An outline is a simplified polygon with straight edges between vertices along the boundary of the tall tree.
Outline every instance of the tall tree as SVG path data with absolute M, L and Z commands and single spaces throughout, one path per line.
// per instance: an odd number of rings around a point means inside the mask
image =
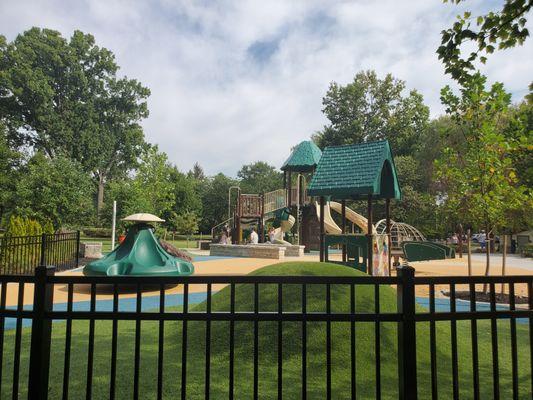
M 145 100 L 151 92 L 135 80 L 117 77 L 118 66 L 111 51 L 96 46 L 94 36 L 76 31 L 68 41 L 55 30 L 33 28 L 21 34 L 11 43 L 6 43 L 5 38 L 0 38 L 0 117 L 8 127 L 8 137 L 12 145 L 28 145 L 46 153 L 51 158 L 62 155 L 79 162 L 86 171 L 92 174 L 98 186 L 97 209 L 100 210 L 103 204 L 104 188 L 107 181 L 116 174 L 124 172 L 134 166 L 144 143 L 143 131 L 138 123 L 149 114 Z
M 497 49 L 507 49 L 523 44 L 529 34 L 526 24 L 528 15 L 533 5 L 532 0 L 506 0 L 500 10 L 491 11 L 484 15 L 473 17 L 471 12 L 467 11 L 462 15 L 458 16 L 452 27 L 441 31 L 441 44 L 436 52 L 445 65 L 445 71 L 461 84 L 471 79 L 476 70 L 476 60 L 484 64 L 487 60 L 487 55 L 492 53 Z M 471 48 L 468 44 L 472 44 L 474 48 L 466 56 L 462 50 Z M 443 0 L 447 2 L 458 4 L 464 0 Z M 529 87 L 533 91 L 533 86 Z
M 502 84 L 496 83 L 489 90 L 485 89 L 486 78 L 477 73 L 461 88 L 461 95 L 456 95 L 448 86 L 442 90 L 442 100 L 453 119 L 459 128 L 462 135 L 462 141 L 452 146 L 447 146 L 437 163 L 437 177 L 443 188 L 444 205 L 449 215 L 456 215 L 485 230 L 487 235 L 508 224 L 505 220 L 506 215 L 513 210 L 526 207 L 532 209 L 533 197 L 519 181 L 513 161 L 512 154 L 522 146 L 522 141 L 506 134 L 502 121 L 502 116 L 509 111 L 510 95 L 504 89 Z M 487 251 L 486 274 L 490 272 L 490 260 Z M 529 132 L 522 132 L 522 136 L 528 136 Z
M 259 161 L 251 164 L 245 165 L 238 171 L 237 175 L 240 180 L 240 186 L 242 191 L 246 193 L 259 193 L 266 192 L 282 188 L 282 174 L 274 167 L 263 161 Z
M 202 184 L 200 190 L 203 206 L 200 227 L 201 232 L 210 232 L 212 227 L 220 223 L 228 218 L 228 191 L 231 186 L 234 186 L 239 182 L 220 173 L 205 180 Z
M 192 169 L 188 172 L 188 175 L 193 178 L 199 181 L 205 180 L 206 176 L 203 169 L 199 163 L 195 162 Z
M 334 82 L 330 86 L 326 95 L 323 99 L 323 111 L 330 123 L 313 137 L 320 147 L 331 145 L 353 144 L 371 140 L 389 139 L 396 155 L 411 154 L 418 145 L 418 139 L 420 132 L 426 128 L 429 120 L 429 108 L 424 104 L 422 95 L 413 89 L 405 96 L 405 82 L 399 80 L 388 74 L 381 80 L 374 71 L 364 71 L 357 74 L 352 82 L 344 86 Z

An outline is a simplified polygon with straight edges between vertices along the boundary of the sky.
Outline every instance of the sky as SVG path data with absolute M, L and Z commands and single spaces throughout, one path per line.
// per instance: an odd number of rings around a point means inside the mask
M 0 33 L 12 40 L 20 33 L 33 26 L 56 29 L 69 38 L 76 29 L 95 35 L 97 44 L 113 51 L 120 68 L 119 75 L 137 79 L 152 90 L 148 103 L 150 116 L 142 122 L 147 140 L 158 145 L 181 170 L 186 171 L 197 161 L 209 175 L 222 172 L 234 177 L 242 165 L 261 160 L 280 167 L 294 145 L 308 138 L 328 122 L 322 114 L 322 100 L 331 82 L 349 83 L 358 71 L 373 69 L 382 77 L 388 73 L 406 82 L 406 88 L 420 91 L 434 118 L 444 112 L 439 99 L 440 88 L 453 83 L 446 74 L 435 52 L 440 42 L 440 31 L 452 25 L 456 16 L 466 8 L 476 15 L 499 7 L 504 1 L 470 0 L 458 7 L 438 0 L 393 0 L 363 1 L 277 0 L 261 1 L 171 0 L 123 1 L 101 0 L 0 0 Z M 502 81 L 518 102 L 526 93 L 533 69 L 533 38 L 522 47 L 493 54 L 482 71 L 493 81 Z

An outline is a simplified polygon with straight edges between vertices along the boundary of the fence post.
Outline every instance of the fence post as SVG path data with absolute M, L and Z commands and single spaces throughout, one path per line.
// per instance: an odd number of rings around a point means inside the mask
M 29 389 L 28 398 L 34 400 L 47 400 L 48 396 L 49 365 L 50 363 L 51 341 L 52 320 L 46 316 L 46 313 L 51 311 L 53 306 L 53 286 L 47 283 L 47 277 L 55 275 L 55 267 L 51 266 L 39 265 L 35 270 L 34 296 L 33 305 L 33 314 L 30 351 L 29 382 Z
M 80 266 L 79 265 L 80 247 L 80 232 L 78 229 L 76 237 L 76 267 Z M 110 249 L 113 250 L 114 248 Z M 113 234 L 114 236 L 114 231 Z
M 46 233 L 42 233 L 41 238 L 41 248 L 40 261 L 40 265 L 46 265 L 46 259 L 47 235 Z
M 397 291 L 397 300 L 398 312 L 401 316 L 401 320 L 398 325 L 398 361 L 399 383 L 399 400 L 417 400 L 416 348 L 415 298 L 414 269 L 410 265 L 405 265 L 397 269 L 397 273 L 399 280 Z

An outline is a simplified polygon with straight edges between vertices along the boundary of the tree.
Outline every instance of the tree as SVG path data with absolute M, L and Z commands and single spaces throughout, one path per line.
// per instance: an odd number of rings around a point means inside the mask
M 47 220 L 51 220 L 56 229 L 64 225 L 78 227 L 91 224 L 93 216 L 93 201 L 94 191 L 90 179 L 83 170 L 80 164 L 63 156 L 58 156 L 52 159 L 38 151 L 29 161 L 21 172 L 13 195 L 16 200 L 14 211 L 18 215 L 34 218 L 43 223 Z
M 202 181 L 206 179 L 206 177 L 203 169 L 198 162 L 195 162 L 192 169 L 188 172 L 188 176 L 193 178 L 199 181 Z
M 442 155 L 437 162 L 437 178 L 441 184 L 445 201 L 444 206 L 448 213 L 462 218 L 475 225 L 483 227 L 488 235 L 499 227 L 506 226 L 505 216 L 509 211 L 526 207 L 531 208 L 533 198 L 519 182 L 513 162 L 512 155 L 521 145 L 520 140 L 506 135 L 502 125 L 502 115 L 508 112 L 511 96 L 504 89 L 502 84 L 496 83 L 489 90 L 485 90 L 486 78 L 477 73 L 462 87 L 460 96 L 454 94 L 448 86 L 443 89 L 441 99 L 463 135 L 463 142 L 445 148 Z M 487 250 L 486 275 L 490 273 L 490 258 Z
M 246 193 L 258 193 L 267 192 L 282 188 L 282 174 L 276 170 L 276 168 L 262 161 L 259 161 L 254 163 L 242 166 L 242 168 L 238 171 L 237 175 L 240 180 L 240 186 L 242 191 Z
M 97 46 L 93 36 L 76 30 L 68 42 L 59 32 L 47 29 L 33 28 L 19 35 L 13 42 L 7 44 L 4 38 L 0 38 L 0 116 L 7 126 L 11 146 L 29 145 L 53 158 L 62 155 L 79 162 L 86 172 L 91 173 L 98 185 L 97 210 L 103 208 L 104 186 L 111 177 L 124 173 L 135 165 L 144 143 L 144 136 L 139 122 L 148 115 L 146 99 L 151 92 L 135 80 L 116 77 L 118 66 L 111 51 Z
M 491 11 L 484 15 L 477 16 L 474 24 L 474 16 L 468 11 L 459 16 L 451 28 L 443 30 L 441 34 L 441 44 L 436 52 L 445 65 L 445 71 L 461 84 L 471 79 L 476 69 L 475 61 L 479 60 L 482 64 L 487 61 L 486 55 L 493 53 L 496 49 L 507 49 L 523 44 L 530 33 L 526 27 L 527 16 L 533 4 L 530 0 L 506 0 L 500 11 Z M 462 53 L 462 48 L 469 48 L 468 43 L 473 43 L 474 49 L 465 57 Z M 444 0 L 444 1 L 458 4 L 463 0 Z M 473 25 L 477 26 L 477 29 Z
M 221 173 L 219 173 L 213 177 L 207 178 L 200 188 L 201 197 L 203 206 L 200 227 L 201 232 L 210 232 L 212 227 L 222 222 L 228 218 L 228 191 L 231 186 L 235 186 L 238 182 L 235 180 L 228 177 Z
M 188 213 L 194 213 L 197 215 L 201 215 L 202 205 L 200 195 L 198 192 L 199 181 L 189 174 L 186 175 L 182 173 L 175 167 L 173 167 L 169 177 L 173 187 L 173 204 L 171 208 L 174 213 L 178 215 L 182 215 Z
M 177 233 L 189 236 L 195 234 L 198 230 L 198 218 L 196 214 L 192 212 L 187 212 L 183 214 L 172 213 L 172 215 L 169 222 L 172 227 Z
M 429 119 L 429 109 L 423 102 L 422 95 L 415 90 L 410 91 L 408 95 L 404 95 L 405 83 L 387 74 L 384 79 L 380 79 L 374 71 L 358 72 L 352 83 L 343 86 L 333 82 L 323 100 L 323 111 L 330 122 L 323 130 L 315 135 L 314 139 L 321 148 L 331 145 L 353 144 L 368 141 L 386 139 L 390 141 L 396 155 L 411 154 L 418 145 L 417 141 L 420 134 L 427 126 Z
M 0 207 L 3 207 L 0 211 L 0 217 L 11 196 L 9 195 L 15 190 L 17 179 L 17 168 L 19 165 L 22 158 L 21 154 L 13 150 L 9 146 L 5 129 L 1 121 L 0 122 Z

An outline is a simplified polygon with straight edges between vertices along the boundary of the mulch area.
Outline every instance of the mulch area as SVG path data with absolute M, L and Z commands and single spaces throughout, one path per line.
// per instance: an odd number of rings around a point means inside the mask
M 475 293 L 475 302 L 484 302 L 491 303 L 491 297 L 490 292 L 485 293 L 477 291 Z M 495 293 L 495 299 L 496 303 L 503 304 L 510 304 L 510 295 L 506 293 Z M 458 299 L 470 301 L 470 291 L 456 291 L 456 298 Z M 515 304 L 527 304 L 529 300 L 528 297 L 515 295 L 514 297 L 515 301 Z M 450 297 L 450 291 L 446 291 L 441 293 L 446 297 Z

